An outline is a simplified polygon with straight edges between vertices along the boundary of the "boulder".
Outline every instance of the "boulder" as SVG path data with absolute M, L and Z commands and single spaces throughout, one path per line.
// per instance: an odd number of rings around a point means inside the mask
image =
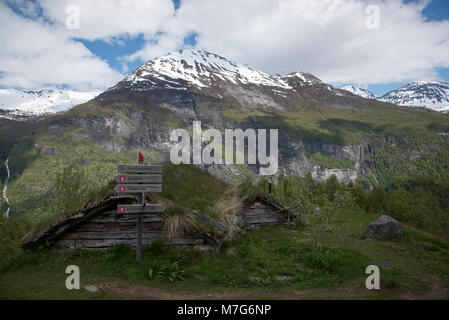
M 403 231 L 403 227 L 402 224 L 393 218 L 387 215 L 382 215 L 381 217 L 369 225 L 367 229 L 363 235 L 364 238 L 370 240 L 388 240 L 394 238 L 399 235 L 402 235 Z

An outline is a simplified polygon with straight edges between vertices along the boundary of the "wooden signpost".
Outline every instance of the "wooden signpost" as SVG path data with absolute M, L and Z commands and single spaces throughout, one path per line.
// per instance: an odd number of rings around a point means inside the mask
M 162 165 L 147 165 L 143 163 L 144 161 L 143 156 L 139 151 L 139 165 L 130 164 L 120 165 L 118 167 L 118 175 L 115 179 L 119 184 L 115 187 L 115 192 L 123 194 L 137 193 L 138 204 L 130 205 L 117 205 L 117 212 L 120 214 L 130 213 L 137 214 L 137 260 L 140 264 L 142 260 L 142 213 L 161 213 L 166 209 L 160 204 L 150 204 L 145 202 L 145 193 L 154 192 L 162 192 Z
M 115 192 L 122 193 L 122 194 L 137 193 L 161 192 L 162 192 L 162 186 L 160 185 L 142 185 L 122 184 L 124 185 L 119 185 L 114 188 Z

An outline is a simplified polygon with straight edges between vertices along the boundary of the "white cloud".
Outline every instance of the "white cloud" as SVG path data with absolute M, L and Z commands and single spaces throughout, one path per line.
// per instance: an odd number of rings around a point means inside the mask
M 144 34 L 149 38 L 155 35 L 159 30 L 162 24 L 174 14 L 174 6 L 171 0 L 40 0 L 44 15 L 48 17 L 59 26 L 64 27 L 67 18 L 66 9 L 70 4 L 79 7 L 80 15 L 80 28 L 72 31 L 72 36 L 89 40 L 104 39 L 125 34 L 132 35 Z
M 1 72 L 0 85 L 6 87 L 16 87 L 30 89 L 42 88 L 46 86 L 67 84 L 76 89 L 84 90 L 101 89 L 114 84 L 122 78 L 121 74 L 113 70 L 103 61 L 94 55 L 80 43 L 72 40 L 68 37 L 65 30 L 45 24 L 41 21 L 37 22 L 20 17 L 7 7 L 0 3 L 0 68 Z
M 377 1 L 343 0 L 324 0 L 320 1 L 298 0 L 284 0 L 244 1 L 238 0 L 218 1 L 184 0 L 176 16 L 166 22 L 164 29 L 166 33 L 163 41 L 156 45 L 149 45 L 136 53 L 130 58 L 150 59 L 157 55 L 179 48 L 180 36 L 192 30 L 199 33 L 197 47 L 211 51 L 242 63 L 246 63 L 270 73 L 285 74 L 294 71 L 308 71 L 328 82 L 343 83 L 352 82 L 366 85 L 371 84 L 437 78 L 436 67 L 449 67 L 449 21 L 439 22 L 425 22 L 421 12 L 429 1 L 405 4 L 400 0 Z M 365 24 L 370 15 L 366 12 L 368 5 L 377 5 L 380 11 L 380 29 L 368 29 Z
M 106 88 L 123 77 L 72 37 L 90 40 L 100 39 L 111 42 L 120 42 L 123 37 L 133 37 L 143 33 L 146 43 L 142 49 L 121 58 L 124 64 L 122 70 L 126 70 L 126 62 L 151 59 L 183 47 L 183 38 L 192 32 L 199 33 L 196 48 L 209 50 L 241 63 L 246 63 L 267 72 L 284 74 L 294 71 L 309 71 L 327 82 L 342 83 L 356 83 L 361 85 L 437 78 L 436 67 L 449 67 L 449 21 L 439 22 L 426 22 L 421 14 L 428 1 L 412 2 L 405 5 L 401 0 L 323 0 L 319 1 L 301 0 L 229 0 L 225 1 L 183 0 L 179 9 L 175 13 L 173 3 L 169 0 L 38 0 L 44 16 L 39 16 L 37 6 L 26 1 L 15 1 L 32 20 L 26 19 L 17 15 L 4 5 L 0 3 L 0 86 L 38 87 L 47 84 L 68 84 L 74 87 Z M 65 29 L 66 5 L 78 5 L 80 9 L 80 29 L 71 30 Z M 377 5 L 380 10 L 380 29 L 366 29 L 367 5 Z

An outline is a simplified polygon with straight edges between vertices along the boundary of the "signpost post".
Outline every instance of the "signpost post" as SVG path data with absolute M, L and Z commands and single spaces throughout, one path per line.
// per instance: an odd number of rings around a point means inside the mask
M 143 227 L 141 213 L 159 213 L 165 210 L 161 204 L 150 204 L 145 202 L 145 193 L 150 192 L 162 192 L 162 165 L 145 165 L 143 156 L 139 151 L 139 165 L 126 164 L 118 166 L 118 175 L 115 179 L 119 184 L 115 187 L 115 192 L 122 194 L 137 193 L 137 204 L 131 205 L 118 205 L 117 210 L 118 214 L 129 213 L 133 213 L 137 214 L 137 251 L 136 256 L 137 262 L 141 263 L 142 259 L 142 231 Z

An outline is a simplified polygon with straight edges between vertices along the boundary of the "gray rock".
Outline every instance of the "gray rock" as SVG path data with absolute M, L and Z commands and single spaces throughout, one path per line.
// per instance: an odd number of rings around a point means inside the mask
M 282 275 L 275 275 L 274 278 L 278 281 L 287 281 L 291 280 L 291 277 L 290 276 Z
M 259 283 L 263 282 L 263 279 L 259 277 L 253 276 L 249 276 L 249 280 L 254 283 Z
M 382 215 L 381 217 L 369 225 L 367 229 L 363 235 L 364 238 L 370 240 L 387 240 L 392 239 L 399 235 L 402 235 L 403 231 L 403 227 L 401 223 L 391 217 L 387 215 Z
M 84 289 L 89 292 L 94 293 L 100 292 L 99 291 L 99 290 L 96 286 L 92 285 L 87 285 L 89 286 L 85 286 Z

